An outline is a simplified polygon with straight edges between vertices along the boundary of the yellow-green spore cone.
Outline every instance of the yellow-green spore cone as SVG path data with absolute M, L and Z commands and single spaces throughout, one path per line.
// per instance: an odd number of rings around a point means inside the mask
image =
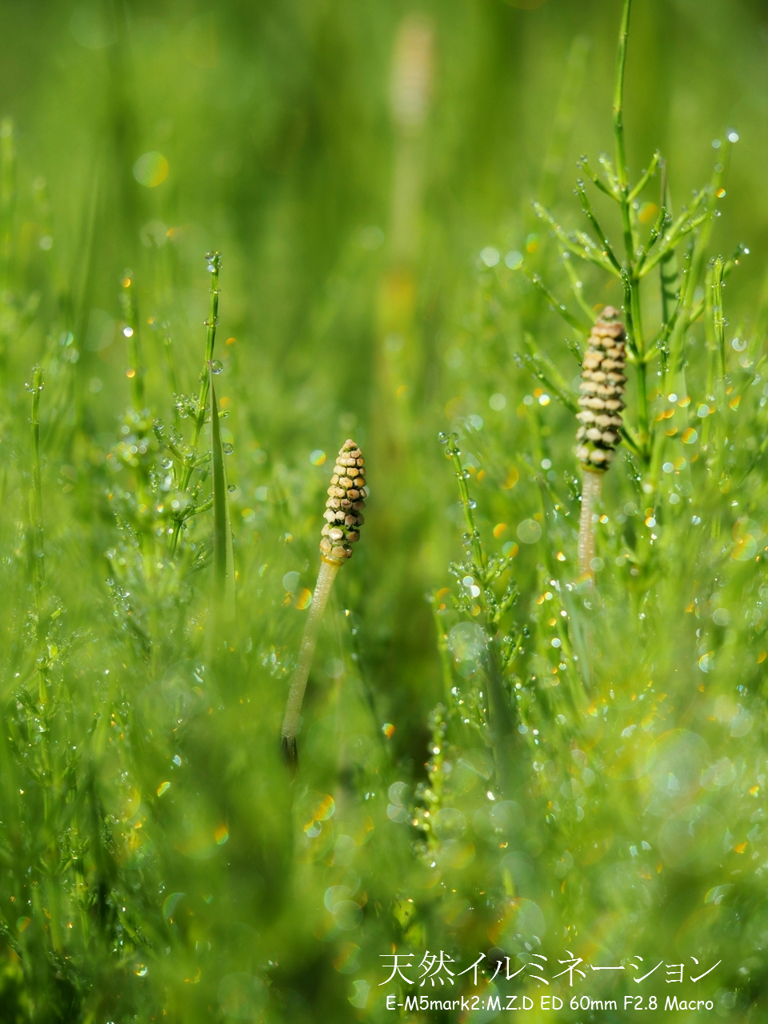
M 624 372 L 626 355 L 625 351 L 626 331 L 615 308 L 608 306 L 603 310 L 592 329 L 583 361 L 580 404 L 581 411 L 576 415 L 581 424 L 577 434 L 577 456 L 586 470 L 606 471 L 614 456 L 614 450 L 620 439 L 619 431 L 622 425 L 621 413 L 625 406 L 623 399 L 626 380 Z
M 322 561 L 300 648 L 297 664 L 291 683 L 281 733 L 281 742 L 284 755 L 293 771 L 297 766 L 296 737 L 304 695 L 319 634 L 322 617 L 338 570 L 352 556 L 353 546 L 359 538 L 359 530 L 364 521 L 362 510 L 365 506 L 365 461 L 356 443 L 349 438 L 339 451 L 328 491 L 320 546 Z
M 325 515 L 326 524 L 322 530 L 320 549 L 324 560 L 340 565 L 351 557 L 354 543 L 359 539 L 359 530 L 364 521 L 362 510 L 365 506 L 365 461 L 359 448 L 353 440 L 348 439 L 339 451 L 328 491 Z
M 592 519 L 600 499 L 603 477 L 613 458 L 620 436 L 626 377 L 624 373 L 626 333 L 616 308 L 606 306 L 592 328 L 583 360 L 579 404 L 581 410 L 577 415 L 580 425 L 577 434 L 577 456 L 582 465 L 583 479 L 578 551 L 581 575 L 590 577 L 594 575 L 595 541 Z

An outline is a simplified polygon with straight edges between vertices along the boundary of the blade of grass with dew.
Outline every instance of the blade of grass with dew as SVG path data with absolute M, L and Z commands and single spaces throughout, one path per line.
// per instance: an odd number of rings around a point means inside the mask
M 233 542 L 224 449 L 222 443 L 218 408 L 213 377 L 213 367 L 209 365 L 211 449 L 213 508 L 213 592 L 214 600 L 213 613 L 214 629 L 230 627 L 234 623 L 236 615 L 236 595 Z

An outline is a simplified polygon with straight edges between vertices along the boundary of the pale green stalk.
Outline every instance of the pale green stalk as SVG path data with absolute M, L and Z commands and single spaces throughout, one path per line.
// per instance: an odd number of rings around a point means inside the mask
M 583 469 L 583 480 L 578 545 L 578 555 L 580 576 L 594 577 L 594 569 L 592 564 L 595 557 L 595 534 L 593 518 L 601 496 L 604 472 Z
M 297 759 L 296 750 L 296 737 L 302 704 L 318 638 L 323 615 L 340 565 L 323 558 L 302 639 L 297 663 L 292 679 L 281 731 L 281 741 L 285 755 L 290 764 L 295 765 Z

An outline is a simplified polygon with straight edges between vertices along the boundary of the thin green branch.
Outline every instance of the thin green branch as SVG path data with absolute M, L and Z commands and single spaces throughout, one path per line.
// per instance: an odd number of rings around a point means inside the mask
M 680 230 L 674 234 L 668 234 L 661 248 L 656 251 L 654 255 L 643 263 L 642 270 L 638 272 L 638 277 L 644 277 L 648 273 L 686 237 L 694 232 L 709 219 L 711 213 L 707 211 L 694 220 L 690 221 Z
M 617 201 L 620 201 L 619 190 L 619 184 L 613 164 L 608 153 L 601 153 L 598 158 L 600 164 L 602 168 L 610 187 L 616 191 Z
M 637 455 L 642 457 L 643 452 L 639 440 L 636 438 L 628 425 L 625 425 L 619 428 L 619 432 L 622 438 L 629 448 Z
M 647 241 L 643 247 L 638 259 L 635 271 L 635 278 L 643 277 L 642 269 L 647 259 L 657 242 L 663 235 L 664 229 L 669 220 L 668 213 L 665 207 L 661 206 L 658 216 L 652 227 Z
M 580 368 L 581 368 L 583 361 L 583 352 L 576 339 L 566 338 L 565 341 L 566 346 L 575 358 Z
M 584 212 L 596 233 L 599 240 L 603 247 L 603 253 L 610 261 L 617 272 L 621 273 L 621 265 L 615 255 L 605 233 L 602 229 L 593 211 L 582 182 L 580 180 L 577 184 L 576 193 L 579 197 Z
M 524 271 L 526 277 L 531 283 L 548 301 L 553 311 L 557 312 L 571 327 L 586 335 L 589 333 L 590 326 L 571 314 L 564 304 L 560 303 L 551 291 L 547 288 L 539 274 L 531 274 L 526 271 Z
M 582 155 L 579 160 L 577 166 L 586 173 L 588 177 L 598 189 L 618 203 L 620 200 L 616 190 L 611 187 L 600 179 L 596 172 L 592 169 L 590 164 L 586 155 Z
M 566 408 L 575 413 L 578 412 L 578 406 L 570 393 L 570 389 L 556 368 L 540 349 L 532 336 L 527 331 L 524 336 L 525 342 L 530 351 L 516 353 L 515 357 L 519 364 L 525 367 L 554 393 Z
M 555 235 L 564 247 L 575 255 L 608 271 L 616 277 L 620 277 L 620 273 L 589 236 L 582 232 L 574 232 L 571 236 L 557 223 L 552 215 L 540 204 L 536 202 L 532 205 L 537 215 L 548 223 Z
M 587 322 L 591 324 L 594 318 L 594 311 L 585 299 L 583 292 L 583 285 L 576 272 L 575 268 L 573 267 L 569 253 L 564 251 L 561 255 L 564 268 L 569 279 L 574 296 L 578 304 L 584 313 L 586 317 Z
M 631 191 L 628 196 L 628 202 L 632 203 L 637 199 L 649 182 L 655 173 L 658 166 L 661 160 L 661 154 L 657 149 L 654 153 L 648 168 L 641 177 L 639 181 Z

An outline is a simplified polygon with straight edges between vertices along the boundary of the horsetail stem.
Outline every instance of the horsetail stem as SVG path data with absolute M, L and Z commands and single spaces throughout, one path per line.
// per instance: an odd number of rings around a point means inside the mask
M 615 448 L 619 441 L 622 423 L 621 412 L 624 408 L 625 360 L 626 331 L 615 308 L 609 306 L 604 308 L 592 329 L 583 360 L 580 406 L 582 410 L 576 415 L 581 424 L 577 434 L 578 445 L 576 453 L 583 467 L 583 483 L 578 550 L 581 575 L 592 575 L 592 564 L 595 554 L 592 520 L 594 508 L 600 497 L 603 475 L 613 459 Z
M 209 315 L 204 324 L 207 330 L 205 360 L 200 379 L 200 386 L 189 453 L 180 477 L 179 489 L 183 494 L 187 491 L 197 458 L 200 435 L 204 425 L 210 385 L 210 371 L 213 357 L 218 319 L 218 309 L 219 293 L 218 282 L 222 259 L 220 251 L 206 252 L 207 267 L 211 277 Z M 171 540 L 171 552 L 175 553 L 177 547 L 182 524 L 182 519 L 176 519 Z
M 581 576 L 593 576 L 592 563 L 595 557 L 595 539 L 593 527 L 593 516 L 601 496 L 604 471 L 591 470 L 583 466 L 583 480 L 578 545 L 578 559 Z
M 318 637 L 323 614 L 338 570 L 352 555 L 352 546 L 359 538 L 359 528 L 364 522 L 362 511 L 365 505 L 365 461 L 359 448 L 353 440 L 347 440 L 339 451 L 328 491 L 320 548 L 322 559 L 317 582 L 302 639 L 297 664 L 292 679 L 281 731 L 281 743 L 286 760 L 292 766 L 297 765 L 296 736 L 303 699 Z
M 281 730 L 281 742 L 284 755 L 289 765 L 295 767 L 297 763 L 296 735 L 306 686 L 313 659 L 322 619 L 332 586 L 341 563 L 327 561 L 323 558 L 320 569 L 301 643 L 298 660 L 292 679 Z
M 613 109 L 614 129 L 616 148 L 616 174 L 621 188 L 627 188 L 628 183 L 625 150 L 623 118 L 623 105 L 626 58 L 631 7 L 632 0 L 624 0 L 617 55 L 617 59 Z

